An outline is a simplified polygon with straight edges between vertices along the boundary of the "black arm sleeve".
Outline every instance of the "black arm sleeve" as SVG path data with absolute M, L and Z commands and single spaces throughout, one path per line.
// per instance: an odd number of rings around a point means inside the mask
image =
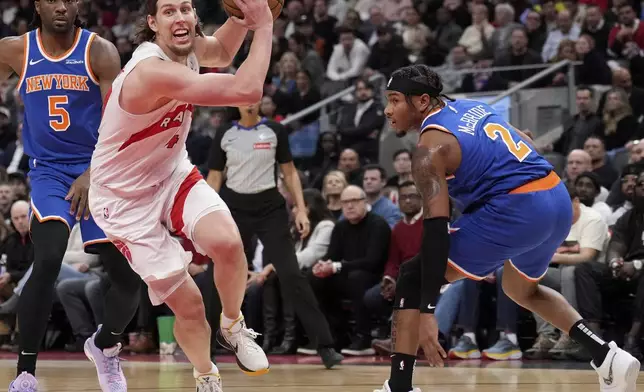
M 445 283 L 445 274 L 449 252 L 450 240 L 448 230 L 448 225 L 449 219 L 446 217 L 437 217 L 435 218 L 425 219 L 423 223 L 423 236 L 421 248 L 421 296 L 420 309 L 421 313 L 434 313 L 442 285 Z
M 291 152 L 290 147 L 287 128 L 283 125 L 275 122 L 271 122 L 270 126 L 276 134 L 277 138 L 276 157 L 275 156 L 276 161 L 280 164 L 291 162 L 293 160 Z
M 225 126 L 218 129 L 212 142 L 209 154 L 208 161 L 208 167 L 210 170 L 223 171 L 225 170 L 227 160 L 226 153 L 222 148 L 222 141 L 225 133 L 231 127 Z

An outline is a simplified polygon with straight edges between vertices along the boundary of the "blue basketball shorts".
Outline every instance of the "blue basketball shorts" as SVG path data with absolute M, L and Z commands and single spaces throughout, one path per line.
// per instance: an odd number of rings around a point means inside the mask
M 568 235 L 572 224 L 572 205 L 569 194 L 563 182 L 559 182 L 549 189 L 518 193 L 511 193 L 494 197 L 472 213 L 461 216 L 450 227 L 450 244 L 449 264 L 468 278 L 479 280 L 501 267 L 507 259 L 522 276 L 531 281 L 538 281 L 543 277 L 557 248 L 562 244 Z
M 73 165 L 55 164 L 40 161 L 30 170 L 29 175 L 31 186 L 31 209 L 32 219 L 36 219 L 40 222 L 55 220 L 65 223 L 70 230 L 76 223 L 80 224 L 82 239 L 85 247 L 98 243 L 109 242 L 105 234 L 97 225 L 91 215 L 87 221 L 83 218 L 77 223 L 75 215 L 70 214 L 71 200 L 65 200 L 73 182 L 87 169 L 88 164 Z

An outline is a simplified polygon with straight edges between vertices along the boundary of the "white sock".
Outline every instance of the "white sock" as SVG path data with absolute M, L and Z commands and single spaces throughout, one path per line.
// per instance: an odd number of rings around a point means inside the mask
M 211 366 L 212 366 L 210 371 L 206 373 L 201 373 L 196 370 L 196 368 L 193 369 L 193 374 L 194 378 L 196 378 L 207 375 L 217 374 L 219 373 L 218 370 L 217 366 L 213 363 L 211 361 Z
M 471 339 L 472 343 L 473 342 L 476 346 L 477 344 L 475 333 L 471 332 L 465 332 L 464 335 L 465 336 Z
M 505 333 L 505 338 L 507 338 L 512 344 L 517 345 L 518 345 L 518 339 L 516 333 Z
M 243 316 L 240 311 L 240 313 L 238 317 L 234 319 L 231 319 L 227 318 L 222 312 L 220 324 L 222 328 L 230 330 L 231 333 L 234 333 L 240 330 L 243 324 L 239 322 L 242 318 L 243 320 Z

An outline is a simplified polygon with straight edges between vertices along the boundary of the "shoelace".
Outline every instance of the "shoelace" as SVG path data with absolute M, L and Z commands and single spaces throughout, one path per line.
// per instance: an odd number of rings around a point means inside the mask
M 104 373 L 109 374 L 108 379 L 111 381 L 116 381 L 120 380 L 120 363 L 121 359 L 118 355 L 121 350 L 121 344 L 117 344 L 118 350 L 114 356 L 108 356 L 104 354 L 103 365 L 103 369 Z
M 253 351 L 262 351 L 258 344 L 254 341 L 257 337 L 263 335 L 257 332 L 250 328 L 246 328 L 244 325 L 237 333 L 242 337 L 238 340 L 239 347 L 244 350 L 246 349 L 250 349 Z M 244 339 L 244 337 L 249 338 L 251 339 Z M 234 333 L 230 336 L 235 335 Z
M 206 377 L 201 377 L 197 379 L 199 384 L 197 388 L 197 392 L 218 392 L 218 381 L 216 377 L 204 376 Z

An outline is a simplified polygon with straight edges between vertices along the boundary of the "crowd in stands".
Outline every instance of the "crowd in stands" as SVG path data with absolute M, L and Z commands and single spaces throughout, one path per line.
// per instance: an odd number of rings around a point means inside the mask
M 563 60 L 575 61 L 573 74 L 563 69 L 529 87 L 577 86 L 575 114 L 563 120 L 563 135 L 540 151 L 549 156 L 566 157 L 561 175 L 569 189 L 575 220 L 567 240 L 555 254 L 542 283 L 557 290 L 597 329 L 641 359 L 641 323 L 644 313 L 644 173 L 644 29 L 642 3 L 625 0 L 423 0 L 287 0 L 282 17 L 275 21 L 273 59 L 260 108 L 262 115 L 280 122 L 345 87 L 356 86 L 353 95 L 343 98 L 332 119 L 334 131 L 321 128 L 316 111 L 289 125 L 293 133 L 313 132 L 317 147 L 304 159 L 298 160 L 311 227 L 311 236 L 293 241 L 302 273 L 306 274 L 333 330 L 337 346 L 344 354 L 356 356 L 390 352 L 389 326 L 399 266 L 419 251 L 422 227 L 421 199 L 411 176 L 411 151 L 402 149 L 391 156 L 394 172 L 387 173 L 378 159 L 385 120 L 382 97 L 370 77 L 379 73 L 387 77 L 398 67 L 416 63 L 430 64 L 442 77 L 445 94 L 506 90 L 540 71 L 534 68 L 488 71 L 489 67 L 547 64 Z M 497 360 L 532 358 L 589 360 L 588 354 L 564 334 L 512 303 L 497 284 L 503 273 L 502 268 L 482 281 L 460 281 L 444 287 L 437 311 L 441 337 L 453 359 L 487 358 Z M 29 169 L 21 141 L 22 109 L 15 78 L 0 82 L 0 301 L 0 342 L 6 350 L 16 349 L 15 313 L 22 286 L 29 277 L 33 254 L 29 236 Z M 80 352 L 84 341 L 102 321 L 102 297 L 106 289 L 101 266 L 106 261 L 84 253 L 77 228 L 73 230 L 56 288 L 57 302 L 44 345 Z M 245 309 L 248 324 L 261 333 L 267 352 L 313 354 L 316 350 L 301 332 L 288 298 L 281 298 L 271 260 L 265 260 L 258 242 L 251 263 Z M 80 17 L 87 27 L 116 45 L 124 65 L 132 56 L 139 3 L 120 0 L 85 0 Z M 234 117 L 235 110 L 198 108 L 187 148 L 192 161 L 204 171 L 214 134 Z M 164 306 L 152 307 L 144 291 L 138 317 L 132 322 L 127 350 L 141 354 L 157 350 L 155 317 L 170 312 Z M 35 9 L 31 0 L 0 0 L 0 37 L 26 33 Z M 212 260 L 197 256 L 188 269 L 208 299 L 212 296 Z M 194 2 L 207 35 L 226 19 L 216 2 Z M 201 70 L 205 72 L 232 72 L 247 57 L 251 33 L 229 68 Z M 218 323 L 217 303 L 206 303 L 214 326 Z M 282 192 L 290 206 L 292 195 Z

